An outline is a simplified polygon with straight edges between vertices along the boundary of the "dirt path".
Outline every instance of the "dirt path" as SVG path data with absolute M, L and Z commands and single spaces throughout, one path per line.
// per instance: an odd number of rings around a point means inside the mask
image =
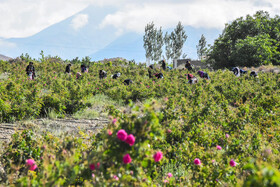
M 67 132 L 71 134 L 74 134 L 79 132 L 79 130 L 91 131 L 95 133 L 97 132 L 105 126 L 110 121 L 106 118 L 84 119 L 78 119 L 80 120 L 68 118 L 70 119 L 37 119 L 37 120 L 21 122 L 13 124 L 4 123 L 0 124 L 0 141 L 5 142 L 9 142 L 10 139 L 12 134 L 14 134 L 16 130 L 32 129 L 38 132 L 41 132 L 48 131 L 54 134 L 55 135 L 59 135 L 63 133 Z

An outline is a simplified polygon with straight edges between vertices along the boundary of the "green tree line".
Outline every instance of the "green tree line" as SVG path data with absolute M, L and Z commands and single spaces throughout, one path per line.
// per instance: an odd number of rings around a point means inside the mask
M 280 28 L 280 18 L 277 14 L 274 18 L 271 18 L 268 12 L 262 11 L 258 11 L 252 16 L 248 15 L 245 17 L 241 17 L 226 25 L 221 35 L 215 41 L 213 45 L 208 52 L 208 62 L 212 63 L 214 68 L 229 68 L 235 66 L 248 66 L 246 67 L 265 65 L 271 64 L 276 65 L 280 65 L 279 61 L 280 59 L 280 46 L 279 48 L 280 34 L 279 32 Z

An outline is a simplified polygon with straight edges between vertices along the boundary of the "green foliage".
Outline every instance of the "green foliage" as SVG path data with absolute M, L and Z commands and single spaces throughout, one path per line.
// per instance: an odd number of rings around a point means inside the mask
M 257 66 L 269 63 L 278 64 L 280 59 L 279 53 L 280 49 L 278 44 L 280 40 L 279 41 L 280 20 L 279 16 L 275 16 L 274 18 L 270 18 L 269 13 L 262 11 L 258 11 L 254 16 L 247 15 L 246 18 L 241 17 L 235 20 L 231 23 L 227 24 L 223 32 L 215 42 L 211 49 L 209 53 L 209 61 L 212 62 L 215 68 L 232 67 L 237 65 L 244 66 Z M 254 55 L 250 56 L 256 52 L 258 56 Z
M 250 36 L 247 37 L 243 40 L 238 40 L 235 45 L 235 49 L 230 57 L 230 61 L 234 61 L 236 66 L 248 66 L 246 67 L 254 66 L 267 65 L 274 61 L 276 61 L 280 54 L 277 50 L 278 45 L 276 40 L 270 38 L 268 34 L 264 35 L 258 35 L 254 37 L 250 37 Z
M 152 61 L 156 61 L 160 60 L 162 53 L 162 48 L 164 43 L 163 41 L 163 37 L 162 28 L 160 27 L 159 29 L 155 28 L 155 26 L 153 22 L 151 23 L 146 25 L 145 30 L 145 35 L 143 36 L 144 46 L 146 53 L 146 58 L 152 60 Z
M 263 186 L 273 187 L 276 186 L 280 186 L 280 174 L 279 170 L 270 166 L 265 166 L 261 165 L 261 163 L 258 164 L 254 163 L 250 163 L 244 167 L 246 168 L 244 169 L 248 170 L 251 174 L 246 180 L 243 186 L 245 187 L 250 186 L 260 187 Z
M 165 42 L 166 48 L 168 48 L 167 56 L 170 56 L 171 59 L 179 59 L 182 54 L 182 49 L 187 39 L 187 36 L 183 26 L 181 23 L 182 22 L 179 22 L 174 30 L 174 31 L 171 32 L 170 35 L 166 34 L 165 37 Z
M 128 186 L 151 186 L 155 185 L 186 186 L 214 186 L 218 185 L 227 186 L 249 184 L 253 184 L 250 176 L 254 177 L 272 184 L 278 174 L 275 169 L 268 168 L 266 174 L 259 175 L 263 165 L 267 164 L 277 167 L 280 163 L 279 155 L 280 91 L 279 81 L 280 74 L 266 73 L 259 73 L 259 78 L 252 78 L 248 74 L 237 78 L 229 71 L 207 72 L 212 80 L 199 79 L 198 83 L 191 86 L 186 78 L 187 70 L 174 70 L 164 72 L 164 79 L 149 79 L 146 67 L 133 63 L 111 62 L 111 65 L 95 63 L 89 68 L 89 73 L 85 73 L 77 80 L 75 74 L 81 69 L 79 64 L 71 66 L 72 74 L 64 74 L 66 64 L 50 63 L 47 58 L 43 63 L 34 62 L 38 75 L 35 80 L 28 80 L 24 70 L 28 62 L 10 64 L 5 62 L 0 63 L 0 70 L 5 69 L 9 74 L 8 79 L 0 79 L 0 120 L 5 122 L 47 115 L 49 110 L 62 117 L 66 114 L 72 114 L 94 106 L 98 107 L 104 105 L 114 121 L 110 123 L 96 135 L 89 132 L 80 132 L 77 137 L 67 134 L 61 137 L 56 137 L 49 133 L 39 134 L 30 130 L 15 134 L 10 143 L 3 147 L 1 155 L 1 164 L 5 169 L 7 177 L 2 179 L 1 185 L 36 186 L 115 186 L 119 185 Z M 121 128 L 135 137 L 135 144 L 131 146 L 117 138 L 116 134 Z M 26 159 L 34 159 L 38 167 L 36 171 L 30 171 L 25 164 Z M 254 169 L 247 169 L 248 158 L 253 158 L 258 161 Z M 97 73 L 101 68 L 108 72 L 108 78 L 100 80 Z M 163 154 L 163 159 L 159 162 L 154 162 L 153 155 L 160 150 Z M 128 164 L 123 164 L 123 157 L 126 153 L 132 157 L 132 162 Z M 123 80 L 130 78 L 135 82 L 128 86 L 123 85 Z M 117 79 L 111 79 L 110 75 L 116 72 L 123 74 Z M 194 165 L 194 158 L 200 158 L 202 165 Z M 235 167 L 231 167 L 229 163 L 232 159 L 237 163 Z M 96 170 L 90 170 L 90 164 L 95 164 Z M 222 146 L 222 150 L 217 150 L 216 145 Z M 118 106 L 126 105 L 123 110 Z M 167 176 L 170 171 L 172 177 Z

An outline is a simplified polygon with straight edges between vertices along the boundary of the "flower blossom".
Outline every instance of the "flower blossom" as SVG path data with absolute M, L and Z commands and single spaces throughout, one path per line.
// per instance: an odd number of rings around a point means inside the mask
M 222 147 L 218 145 L 216 146 L 217 150 L 221 150 L 222 148 Z
M 124 164 L 128 164 L 131 163 L 132 160 L 129 154 L 126 154 L 123 158 L 123 162 Z
M 233 159 L 229 162 L 230 166 L 235 167 L 237 164 Z
M 131 146 L 133 146 L 135 142 L 135 137 L 131 134 L 129 135 L 128 135 L 125 141 L 127 143 Z
M 37 166 L 34 160 L 32 159 L 28 159 L 26 160 L 26 164 L 29 168 L 28 169 L 32 171 L 34 171 L 37 167 Z
M 201 165 L 201 163 L 200 159 L 196 158 L 195 157 L 194 164 L 197 165 Z
M 170 178 L 173 176 L 172 173 L 168 173 L 167 176 Z
M 163 157 L 163 155 L 161 151 L 156 152 L 153 156 L 153 157 L 155 161 L 155 162 L 159 162 Z
M 90 170 L 95 170 L 95 165 L 94 164 L 90 164 L 90 166 L 89 164 Z
M 122 140 L 120 141 L 125 141 L 127 137 L 127 134 L 125 130 L 122 129 L 118 131 L 117 134 L 118 139 Z
M 112 135 L 112 131 L 109 129 L 108 128 L 107 132 L 110 137 Z

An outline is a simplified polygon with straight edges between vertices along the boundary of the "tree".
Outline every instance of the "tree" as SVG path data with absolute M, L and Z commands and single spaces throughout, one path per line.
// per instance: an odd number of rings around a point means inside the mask
M 170 35 L 166 32 L 164 37 L 165 51 L 166 58 L 168 61 L 171 57 L 172 59 L 172 46 L 171 39 Z
M 156 29 L 156 35 L 155 40 L 153 44 L 153 56 L 152 60 L 157 61 L 159 61 L 162 55 L 162 48 L 164 44 L 164 42 L 162 29 L 161 26 L 159 30 Z
M 150 60 L 154 61 L 158 61 L 161 58 L 162 54 L 162 48 L 164 44 L 164 41 L 162 29 L 160 26 L 160 30 L 156 29 L 154 24 L 153 22 L 149 24 L 145 27 L 145 34 L 143 38 L 145 51 L 146 51 L 146 57 L 148 62 L 150 62 Z
M 171 49 L 171 58 L 173 58 L 177 59 L 181 56 L 182 52 L 182 50 L 183 46 L 187 39 L 187 36 L 183 26 L 180 21 L 176 27 L 172 33 L 171 31 L 170 37 L 169 35 L 171 41 L 170 42 L 171 45 L 169 46 Z
M 197 50 L 197 54 L 199 59 L 201 60 L 203 56 L 205 56 L 207 51 L 206 44 L 206 39 L 202 33 L 201 39 L 199 41 L 198 45 L 196 46 Z
M 41 50 L 40 55 L 41 55 L 41 59 L 39 59 L 42 63 L 45 59 L 45 58 L 43 50 Z
M 266 48 L 269 43 L 271 49 L 277 46 L 277 50 L 273 50 L 272 58 L 270 58 L 270 55 L 264 55 L 268 58 L 264 60 L 262 55 L 262 63 L 260 64 L 251 63 L 245 65 L 251 66 L 260 65 L 264 62 L 269 63 L 276 64 L 280 61 L 279 57 L 278 52 L 280 52 L 280 48 L 278 44 L 280 41 L 279 33 L 280 29 L 280 20 L 279 16 L 274 17 L 276 18 L 271 18 L 267 12 L 262 11 L 258 11 L 254 16 L 247 15 L 246 18 L 241 17 L 235 20 L 231 23 L 227 24 L 223 32 L 219 37 L 214 43 L 214 44 L 210 49 L 208 56 L 209 56 L 209 62 L 213 62 L 214 68 L 221 68 L 225 67 L 229 68 L 234 66 L 238 64 L 241 66 L 240 61 L 237 61 L 237 56 L 240 55 L 249 59 L 242 59 L 243 62 L 249 62 L 250 60 L 248 55 L 240 53 L 246 53 L 246 51 L 256 49 L 255 44 L 245 45 L 245 41 L 255 42 L 259 43 L 260 39 L 266 41 Z M 267 39 L 264 39 L 262 35 L 266 35 Z M 255 39 L 251 39 L 255 37 Z M 261 49 L 262 47 L 258 48 Z
M 243 40 L 238 40 L 235 45 L 235 49 L 230 57 L 230 60 L 235 62 L 235 65 L 240 66 L 257 66 L 270 64 L 270 62 L 274 60 L 275 57 L 279 56 L 279 52 L 277 50 L 277 46 L 276 46 L 272 44 L 276 42 L 275 40 L 270 38 L 271 37 L 267 34 L 263 34 L 265 35 L 258 35 L 254 37 L 249 36 Z
M 153 57 L 153 49 L 154 43 L 156 36 L 156 31 L 154 23 L 153 22 L 151 23 L 147 24 L 145 28 L 145 35 L 143 37 L 144 44 L 144 48 L 146 52 L 146 57 L 149 64 L 150 61 Z

